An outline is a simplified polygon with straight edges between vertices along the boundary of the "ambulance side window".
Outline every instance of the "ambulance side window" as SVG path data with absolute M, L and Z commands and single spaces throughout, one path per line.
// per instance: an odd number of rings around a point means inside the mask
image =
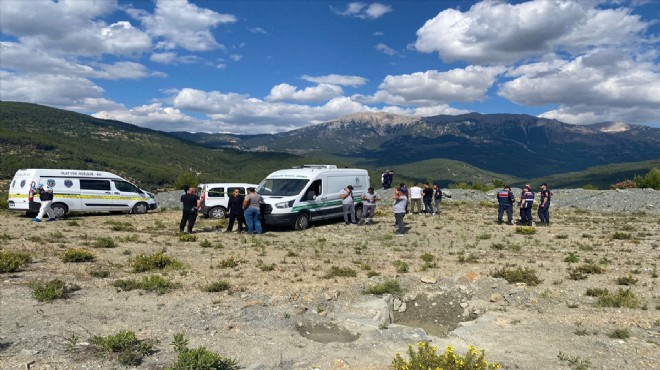
M 213 188 L 208 190 L 208 196 L 209 198 L 224 197 L 225 194 L 224 189 L 225 188 Z
M 116 189 L 122 192 L 127 192 L 140 193 L 139 189 L 134 185 L 127 182 L 121 181 L 114 181 L 114 182 Z
M 80 186 L 81 190 L 93 190 L 106 191 L 110 191 L 110 180 L 84 179 L 80 179 Z

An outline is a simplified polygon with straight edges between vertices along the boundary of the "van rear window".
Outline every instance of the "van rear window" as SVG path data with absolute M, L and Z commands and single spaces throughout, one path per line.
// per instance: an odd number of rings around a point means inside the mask
M 93 190 L 110 191 L 110 181 L 108 180 L 85 179 L 80 179 L 80 186 L 81 190 Z

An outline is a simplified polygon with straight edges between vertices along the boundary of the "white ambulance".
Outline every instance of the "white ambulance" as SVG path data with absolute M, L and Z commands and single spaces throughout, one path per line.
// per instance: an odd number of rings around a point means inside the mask
M 313 221 L 343 217 L 342 201 L 339 194 L 349 185 L 353 185 L 353 195 L 355 202 L 356 217 L 361 219 L 362 207 L 361 195 L 365 193 L 370 186 L 368 172 L 363 169 L 339 169 L 334 165 L 304 165 L 304 167 L 280 170 L 272 173 L 265 178 L 256 189 L 263 198 L 265 204 L 261 206 L 263 219 L 266 225 L 291 225 L 297 230 L 302 230 L 308 227 Z
M 143 190 L 117 175 L 107 172 L 84 170 L 52 169 L 19 169 L 10 184 L 8 201 L 10 210 L 36 214 L 40 207 L 39 195 L 30 190 L 42 184 L 53 188 L 54 198 L 51 206 L 55 213 L 56 217 L 64 217 L 68 212 L 125 211 L 140 214 L 157 209 L 157 204 L 154 194 Z

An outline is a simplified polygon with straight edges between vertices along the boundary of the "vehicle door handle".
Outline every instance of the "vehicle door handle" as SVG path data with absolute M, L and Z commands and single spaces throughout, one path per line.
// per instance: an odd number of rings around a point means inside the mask
M 117 192 L 114 192 L 114 194 L 118 195 L 121 193 Z
M 111 194 L 111 192 L 109 191 L 104 192 L 107 194 Z

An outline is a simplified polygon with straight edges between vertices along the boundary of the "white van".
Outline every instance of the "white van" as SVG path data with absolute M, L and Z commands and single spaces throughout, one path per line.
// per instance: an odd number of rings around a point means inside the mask
M 209 217 L 222 219 L 228 216 L 228 205 L 229 197 L 232 196 L 234 190 L 239 189 L 241 195 L 245 196 L 247 191 L 246 189 L 250 187 L 256 188 L 259 185 L 244 183 L 209 183 L 207 184 L 200 184 L 197 188 L 197 195 L 203 199 L 201 210 L 204 216 Z
M 141 214 L 157 208 L 157 203 L 154 195 L 141 189 L 122 178 L 109 172 L 82 170 L 54 169 L 20 169 L 16 173 L 10 185 L 8 198 L 9 210 L 29 213 L 37 213 L 40 207 L 39 195 L 30 196 L 31 185 L 37 186 L 41 184 L 47 185 L 53 188 L 54 198 L 51 206 L 57 217 L 62 217 L 71 212 L 120 211 L 129 211 L 133 213 Z
M 263 198 L 265 203 L 262 208 L 263 219 L 266 225 L 292 225 L 297 231 L 307 228 L 312 221 L 343 217 L 343 212 L 342 202 L 339 196 L 342 190 L 349 185 L 353 185 L 353 194 L 355 201 L 356 218 L 361 218 L 362 208 L 361 195 L 365 193 L 370 186 L 368 172 L 363 169 L 339 169 L 334 165 L 306 165 L 300 168 L 295 168 L 276 171 L 267 176 L 258 186 L 257 191 Z

